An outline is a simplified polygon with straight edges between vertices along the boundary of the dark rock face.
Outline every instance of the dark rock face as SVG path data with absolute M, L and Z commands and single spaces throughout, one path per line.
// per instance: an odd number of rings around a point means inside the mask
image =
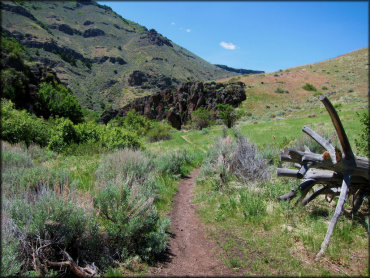
M 70 27 L 70 26 L 66 24 L 63 24 L 59 25 L 59 31 L 63 32 L 69 35 L 73 35 L 75 33 L 80 33 L 80 32 Z
M 87 26 L 90 25 L 94 24 L 94 22 L 88 20 L 84 22 L 83 25 Z
M 105 35 L 105 32 L 103 30 L 95 28 L 91 28 L 93 29 L 87 29 L 87 30 L 83 32 L 83 37 L 86 38 L 92 37 L 101 36 Z
M 100 120 L 103 123 L 107 123 L 116 116 L 126 116 L 130 110 L 135 109 L 137 113 L 151 119 L 155 119 L 160 121 L 166 118 L 172 126 L 178 129 L 187 121 L 191 119 L 192 112 L 202 106 L 209 110 L 214 110 L 217 104 L 229 104 L 235 107 L 241 103 L 246 97 L 244 89 L 244 83 L 239 82 L 228 84 L 216 83 L 188 82 L 182 84 L 175 90 L 165 90 L 142 98 L 138 98 L 122 108 L 115 110 L 108 110 L 103 113 Z
M 172 47 L 173 47 L 172 43 L 166 38 L 157 33 L 156 30 L 152 29 L 148 31 L 148 32 L 146 35 L 141 37 L 141 39 L 146 39 L 150 42 L 149 43 L 160 46 L 166 45 Z
M 143 84 L 143 82 L 147 81 L 147 74 L 143 73 L 145 72 L 138 71 L 134 71 L 129 77 L 128 82 L 130 86 L 139 86 Z
M 126 63 L 122 58 L 118 57 L 110 57 L 109 60 L 111 63 L 117 63 L 121 65 L 126 64 Z
M 1 8 L 5 10 L 13 12 L 18 14 L 29 18 L 34 21 L 36 21 L 36 18 L 29 12 L 24 8 L 20 6 L 16 6 L 5 4 L 3 1 L 1 4 Z
M 177 79 L 162 75 L 154 76 L 151 75 L 144 72 L 139 71 L 135 71 L 129 76 L 128 80 L 128 84 L 131 86 L 139 86 L 143 89 L 157 88 L 160 90 L 171 89 L 176 87 L 179 83 Z

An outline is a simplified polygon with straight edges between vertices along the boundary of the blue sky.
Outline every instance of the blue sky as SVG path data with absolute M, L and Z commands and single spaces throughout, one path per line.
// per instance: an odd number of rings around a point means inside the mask
M 213 64 L 223 64 L 237 68 L 260 70 L 270 72 L 291 67 L 323 61 L 368 46 L 368 1 L 328 2 L 248 2 L 198 2 L 194 1 L 182 2 L 148 2 L 98 1 L 99 4 L 107 5 L 123 17 L 138 23 L 150 29 L 154 29 L 174 42 Z

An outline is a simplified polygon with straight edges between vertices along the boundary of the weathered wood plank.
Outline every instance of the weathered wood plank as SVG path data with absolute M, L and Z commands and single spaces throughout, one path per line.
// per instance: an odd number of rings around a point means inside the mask
M 330 156 L 331 159 L 333 164 L 336 164 L 337 162 L 335 153 L 335 149 L 328 141 L 323 138 L 317 133 L 309 128 L 308 126 L 304 126 L 302 129 L 302 131 L 308 135 L 318 143 L 325 149 L 329 152 Z
M 325 251 L 326 250 L 329 243 L 334 230 L 335 226 L 342 211 L 345 200 L 348 190 L 349 185 L 350 185 L 351 176 L 348 172 L 344 177 L 338 202 L 336 208 L 335 212 L 329 224 L 329 226 L 324 241 L 322 242 L 321 249 L 317 255 L 316 254 L 316 259 L 318 259 Z
M 339 117 L 335 109 L 329 100 L 326 96 L 321 96 L 319 99 L 324 105 L 328 112 L 333 123 L 334 127 L 336 131 L 344 154 L 344 158 L 347 160 L 354 160 L 354 155 L 347 136 Z

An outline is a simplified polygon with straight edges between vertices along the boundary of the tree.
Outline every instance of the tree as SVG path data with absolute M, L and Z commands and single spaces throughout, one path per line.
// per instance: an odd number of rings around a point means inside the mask
M 200 130 L 207 127 L 211 125 L 211 112 L 203 107 L 199 107 L 198 109 L 192 112 L 192 122 L 195 127 Z
M 51 116 L 57 116 L 69 118 L 73 123 L 77 123 L 82 122 L 83 118 L 82 110 L 80 105 L 76 99 L 68 90 L 64 85 L 60 84 L 44 82 L 40 84 L 40 89 L 37 95 L 36 110 L 37 115 L 47 118 Z
M 223 122 L 227 127 L 227 128 L 231 128 L 235 123 L 241 116 L 242 115 L 241 112 L 236 111 L 231 105 L 227 104 L 226 105 L 222 104 L 218 104 L 216 107 L 218 110 L 218 116 Z

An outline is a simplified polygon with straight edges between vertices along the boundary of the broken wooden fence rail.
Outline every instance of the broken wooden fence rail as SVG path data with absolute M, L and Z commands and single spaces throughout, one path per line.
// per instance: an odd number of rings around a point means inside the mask
M 339 195 L 339 199 L 333 216 L 329 224 L 328 230 L 319 252 L 315 258 L 319 258 L 325 251 L 330 241 L 335 226 L 342 211 L 345 200 L 348 195 L 353 195 L 353 204 L 351 213 L 354 214 L 358 211 L 362 204 L 364 199 L 368 197 L 370 192 L 369 177 L 369 158 L 359 157 L 354 155 L 346 133 L 335 109 L 327 97 L 320 97 L 320 101 L 324 104 L 329 114 L 335 128 L 341 147 L 342 151 L 334 147 L 330 142 L 305 125 L 302 130 L 319 144 L 326 150 L 323 154 L 312 153 L 306 145 L 304 152 L 287 148 L 281 153 L 280 158 L 281 161 L 294 163 L 295 169 L 277 168 L 277 175 L 294 178 L 304 179 L 297 189 L 291 191 L 286 194 L 279 197 L 279 200 L 291 200 L 297 195 L 296 192 L 300 191 L 301 195 L 296 204 L 301 201 L 302 205 L 306 205 L 318 196 L 323 194 L 331 196 L 331 199 Z M 316 184 L 321 184 L 324 186 L 317 190 L 307 198 L 305 198 L 308 193 Z

